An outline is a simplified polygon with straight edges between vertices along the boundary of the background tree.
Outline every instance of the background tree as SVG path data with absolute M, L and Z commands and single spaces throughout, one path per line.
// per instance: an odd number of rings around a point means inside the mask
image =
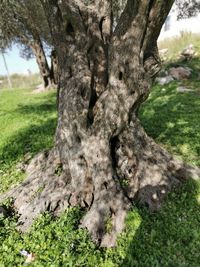
M 12 88 L 12 81 L 11 81 L 9 72 L 7 64 L 5 57 L 5 54 L 4 56 L 6 49 L 7 48 L 9 47 L 9 43 L 8 43 L 6 39 L 5 41 L 2 37 L 1 39 L 1 30 L 0 32 L 0 54 L 2 57 L 4 64 L 4 68 L 5 66 L 6 73 L 8 84 L 9 87 Z
M 6 41 L 8 43 L 14 43 L 20 45 L 22 53 L 26 58 L 34 55 L 36 59 L 40 72 L 43 82 L 45 88 L 52 86 L 56 83 L 53 71 L 49 66 L 45 53 L 44 45 L 51 47 L 51 40 L 50 36 L 49 29 L 40 1 L 20 1 L 10 0 L 8 1 L 1 1 L 0 10 L 2 15 L 0 19 L 1 39 Z
M 200 9 L 200 1 L 198 0 L 189 0 L 185 1 L 181 0 L 176 0 L 175 2 L 177 6 L 178 10 L 178 19 L 191 17 L 197 15 Z
M 81 222 L 82 227 L 86 227 L 95 241 L 104 246 L 111 246 L 115 244 L 117 233 L 121 232 L 126 214 L 132 203 L 136 201 L 147 206 L 152 210 L 157 210 L 168 191 L 183 180 L 191 177 L 198 178 L 200 173 L 199 169 L 187 165 L 176 159 L 147 136 L 137 117 L 139 107 L 149 95 L 152 81 L 160 69 L 160 62 L 157 46 L 157 39 L 174 0 L 128 0 L 114 28 L 113 23 L 113 4 L 111 0 L 80 1 L 76 0 L 41 0 L 51 31 L 53 44 L 58 57 L 58 63 L 60 71 L 60 82 L 58 120 L 54 148 L 48 152 L 42 152 L 33 159 L 27 169 L 28 178 L 20 185 L 6 194 L 1 199 L 11 196 L 14 200 L 14 207 L 19 213 L 20 228 L 25 231 L 40 213 L 48 210 L 55 214 L 59 214 L 68 206 L 80 205 L 86 212 Z M 106 226 L 108 222 L 113 226 L 108 232 Z

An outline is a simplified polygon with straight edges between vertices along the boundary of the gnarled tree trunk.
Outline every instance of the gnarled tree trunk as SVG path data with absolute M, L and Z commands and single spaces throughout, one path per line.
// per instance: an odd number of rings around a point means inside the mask
M 140 105 L 149 95 L 152 80 L 160 68 L 160 64 L 156 42 L 161 28 L 173 2 L 172 0 L 163 1 L 157 0 L 150 1 L 144 0 L 128 0 L 125 8 L 114 31 L 112 23 L 112 3 L 108 0 L 96 0 L 94 4 L 87 5 L 82 1 L 56 1 L 42 1 L 52 30 L 52 35 L 58 59 L 60 79 L 58 122 L 56 133 L 55 147 L 48 153 L 41 153 L 32 161 L 27 170 L 28 177 L 23 184 L 5 195 L 14 197 L 14 204 L 20 215 L 21 229 L 26 230 L 35 218 L 43 211 L 48 210 L 58 214 L 69 206 L 80 205 L 86 209 L 86 213 L 80 224 L 89 230 L 93 238 L 103 246 L 111 246 L 115 244 L 116 236 L 122 229 L 127 210 L 134 201 L 138 201 L 147 205 L 152 209 L 158 209 L 164 196 L 175 185 L 192 176 L 198 178 L 199 170 L 176 160 L 150 138 L 146 134 L 137 117 L 137 112 Z M 112 222 L 112 229 L 107 231 L 106 225 L 108 221 Z M 66 23 L 65 16 L 69 18 Z

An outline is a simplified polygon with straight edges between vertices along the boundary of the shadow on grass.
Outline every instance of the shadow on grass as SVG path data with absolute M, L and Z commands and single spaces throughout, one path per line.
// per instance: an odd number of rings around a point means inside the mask
M 196 92 L 184 93 L 178 93 L 175 89 L 179 86 L 177 82 L 173 82 L 163 87 L 155 85 L 148 101 L 144 105 L 140 113 L 140 117 L 143 125 L 148 134 L 153 137 L 156 141 L 165 145 L 172 150 L 170 152 L 181 155 L 184 159 L 194 163 L 200 166 L 200 126 L 199 122 L 200 106 L 200 96 Z
M 43 115 L 43 113 L 51 113 L 55 111 L 56 109 L 56 103 L 54 95 L 54 92 L 51 94 L 46 95 L 38 96 L 34 99 L 39 102 L 38 103 L 24 104 L 19 104 L 15 110 L 12 112 L 24 115 Z
M 2 164 L 8 167 L 14 164 L 20 160 L 27 153 L 31 153 L 31 155 L 33 155 L 42 150 L 50 148 L 53 144 L 53 139 L 55 131 L 56 125 L 56 119 L 52 118 L 45 121 L 38 125 L 31 125 L 27 128 L 21 130 L 12 136 L 5 145 L 0 152 L 0 158 L 1 158 L 0 162 L 1 166 Z
M 55 110 L 55 104 L 54 102 L 50 103 L 46 103 L 40 103 L 28 105 L 18 105 L 17 109 L 12 112 L 23 114 L 31 114 L 35 115 L 38 114 L 42 115 L 42 113 L 50 112 L 54 112 Z
M 192 266 L 196 267 L 200 265 L 200 182 L 188 181 L 170 194 L 162 209 L 157 213 L 151 213 L 145 209 L 141 208 L 136 209 L 140 216 L 140 223 L 133 238 L 129 240 L 127 235 L 128 250 L 124 261 L 120 266 L 127 267 L 140 266 L 142 267 L 167 266 L 173 267 Z M 200 106 L 200 81 L 194 80 L 187 80 L 180 83 L 175 82 L 162 86 L 154 85 L 150 98 L 145 103 L 140 112 L 140 118 L 145 129 L 149 135 L 153 137 L 156 141 L 163 144 L 173 153 L 181 155 L 185 160 L 200 166 L 200 126 L 199 122 Z M 194 92 L 184 93 L 178 93 L 176 88 L 182 85 L 187 86 L 190 88 L 194 88 Z M 128 226 L 127 231 L 131 233 L 131 228 L 134 223 L 133 220 L 127 222 Z M 200 60 L 194 61 L 191 64 L 193 68 Z M 199 64 L 195 67 L 199 70 Z M 197 73 L 194 73 L 194 79 Z
M 157 213 L 153 214 L 144 209 L 139 209 L 141 220 L 141 222 L 133 238 L 129 243 L 126 257 L 121 266 L 125 267 L 142 266 L 140 267 L 169 266 L 179 267 L 186 266 L 199 266 L 200 260 L 200 206 L 197 197 L 200 193 L 200 185 L 193 181 L 188 181 L 178 189 L 170 194 L 163 208 Z M 131 231 L 131 222 L 128 222 L 129 231 Z
M 26 162 L 40 151 L 49 149 L 53 146 L 53 142 L 57 120 L 55 114 L 56 106 L 54 94 L 43 94 L 33 97 L 27 96 L 27 100 L 23 101 L 26 103 L 15 105 L 13 109 L 11 103 L 10 105 L 9 112 L 5 111 L 7 116 L 8 126 L 9 130 L 7 136 L 1 145 L 0 150 L 0 177 L 1 181 L 0 188 L 0 192 L 4 192 L 9 189 L 11 185 L 17 184 L 24 179 L 24 175 L 20 168 L 23 168 L 23 164 L 18 165 L 19 167 L 15 164 Z M 9 124 L 10 120 L 13 125 L 13 131 Z M 18 103 L 22 103 L 24 102 L 18 99 Z M 14 124 L 15 118 L 16 122 Z
M 55 96 L 55 92 L 54 91 L 40 94 L 34 96 L 34 98 L 30 97 L 30 93 L 27 93 L 27 101 L 23 104 L 18 104 L 17 107 L 10 111 L 9 110 L 9 115 L 15 117 L 18 121 L 22 118 L 25 122 L 26 127 L 19 130 L 15 132 L 13 131 L 12 135 L 8 139 L 0 151 L 0 166 L 6 169 L 10 166 L 12 166 L 17 162 L 22 159 L 26 153 L 30 153 L 32 156 L 40 151 L 44 149 L 49 149 L 53 144 L 53 139 L 54 137 L 57 119 L 55 117 L 56 105 Z M 26 97 L 25 93 L 22 97 Z M 23 101 L 20 102 L 23 103 Z
M 153 213 L 141 208 L 137 209 L 140 215 L 141 221 L 139 226 L 132 240 L 130 240 L 126 257 L 121 266 L 125 267 L 142 266 L 140 267 L 169 266 L 179 267 L 186 266 L 199 266 L 200 262 L 200 188 L 200 184 L 193 181 L 188 181 L 169 195 L 167 200 L 161 210 L 157 213 Z M 184 159 L 200 166 L 200 127 L 199 123 L 200 105 L 200 97 L 197 91 L 182 94 L 177 92 L 176 88 L 181 85 L 176 81 L 164 86 L 155 85 L 153 89 L 150 97 L 141 109 L 140 116 L 143 125 L 148 134 L 153 137 L 156 141 L 165 145 L 174 153 L 181 155 Z M 131 220 L 128 224 L 128 231 L 131 231 L 131 224 Z

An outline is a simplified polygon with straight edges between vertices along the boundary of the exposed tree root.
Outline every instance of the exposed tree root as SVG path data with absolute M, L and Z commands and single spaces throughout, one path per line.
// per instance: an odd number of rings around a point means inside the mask
M 200 170 L 196 167 L 188 165 L 181 161 L 176 159 L 160 146 L 151 138 L 147 135 L 138 120 L 134 116 L 129 126 L 119 137 L 116 143 L 115 153 L 116 157 L 115 159 L 117 174 L 120 180 L 124 179 L 126 185 L 124 188 L 127 195 L 132 201 L 137 201 L 147 206 L 152 210 L 156 210 L 160 208 L 162 201 L 167 193 L 173 187 L 179 184 L 183 181 L 190 178 L 196 179 L 200 179 Z
M 54 83 L 53 82 L 49 82 L 48 86 L 45 86 L 43 83 L 37 86 L 33 91 L 34 95 L 35 94 L 48 91 L 51 89 L 57 89 L 58 86 Z
M 114 246 L 116 241 L 117 234 L 122 231 L 126 214 L 132 202 L 137 201 L 148 206 L 152 210 L 156 210 L 160 208 L 162 201 L 167 193 L 174 186 L 186 179 L 191 178 L 199 179 L 200 175 L 200 169 L 189 166 L 175 159 L 149 137 L 146 134 L 136 118 L 130 124 L 128 128 L 119 135 L 111 146 L 113 166 L 112 167 L 113 171 L 105 177 L 102 169 L 107 168 L 109 163 L 105 161 L 97 162 L 92 161 L 93 157 L 86 159 L 92 163 L 86 168 L 90 175 L 84 175 L 91 178 L 80 179 L 77 181 L 72 181 L 71 175 L 69 169 L 68 164 L 62 164 L 57 149 L 53 149 L 48 153 L 43 152 L 36 156 L 30 163 L 27 169 L 28 177 L 22 184 L 0 197 L 0 202 L 9 197 L 12 197 L 14 201 L 14 207 L 19 215 L 19 229 L 22 231 L 27 231 L 34 220 L 43 212 L 48 211 L 58 215 L 68 207 L 73 206 L 80 205 L 86 209 L 86 213 L 81 222 L 81 226 L 88 229 L 93 239 L 102 246 Z M 91 155 L 95 153 L 91 139 L 88 144 L 88 150 L 86 154 Z M 102 153 L 99 149 L 98 153 Z
M 30 163 L 27 169 L 27 174 L 28 178 L 18 186 L 0 197 L 1 202 L 7 198 L 12 198 L 14 201 L 14 208 L 19 215 L 19 228 L 22 232 L 28 230 L 34 219 L 38 217 L 38 215 L 46 211 L 54 212 L 57 214 L 68 206 L 67 196 L 68 194 L 67 179 L 70 175 L 66 175 L 67 170 L 60 171 L 61 165 L 59 159 L 58 152 L 53 149 L 48 153 L 44 152 L 37 155 Z

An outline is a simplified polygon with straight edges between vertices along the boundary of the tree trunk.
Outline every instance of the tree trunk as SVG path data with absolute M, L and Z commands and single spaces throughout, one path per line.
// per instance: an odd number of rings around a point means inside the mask
M 173 1 L 137 1 L 129 0 L 120 18 L 117 26 L 113 33 L 112 18 L 112 6 L 109 1 L 98 1 L 89 7 L 74 1 L 62 1 L 63 6 L 59 6 L 53 1 L 44 2 L 44 7 L 52 30 L 55 48 L 58 56 L 60 82 L 58 119 L 55 146 L 49 153 L 41 153 L 34 158 L 27 169 L 28 178 L 21 185 L 7 193 L 2 199 L 9 196 L 14 197 L 14 205 L 20 216 L 20 228 L 25 231 L 40 213 L 47 210 L 57 214 L 63 211 L 66 207 L 79 205 L 85 209 L 86 213 L 81 222 L 81 226 L 87 228 L 94 240 L 104 246 L 114 246 L 117 234 L 122 231 L 125 216 L 132 203 L 138 201 L 153 210 L 158 209 L 164 197 L 173 186 L 190 177 L 198 178 L 200 173 L 198 169 L 187 165 L 175 159 L 146 135 L 136 116 L 140 105 L 149 95 L 152 80 L 160 69 L 160 65 L 156 42 L 162 25 L 169 11 Z M 61 10 L 65 10 L 70 18 L 66 25 L 63 21 Z M 112 230 L 107 228 L 108 222 L 112 223 Z
M 40 39 L 38 38 L 31 42 L 30 46 L 34 55 L 35 55 L 36 59 L 40 72 L 40 73 L 43 83 L 44 90 L 55 86 L 55 82 L 53 70 L 54 69 L 50 70 L 46 57 L 42 43 Z
M 51 78 L 53 81 L 53 83 L 57 85 L 59 82 L 59 76 L 58 65 L 58 61 L 57 57 L 56 52 L 55 50 L 52 50 L 51 55 L 51 63 L 50 74 Z

